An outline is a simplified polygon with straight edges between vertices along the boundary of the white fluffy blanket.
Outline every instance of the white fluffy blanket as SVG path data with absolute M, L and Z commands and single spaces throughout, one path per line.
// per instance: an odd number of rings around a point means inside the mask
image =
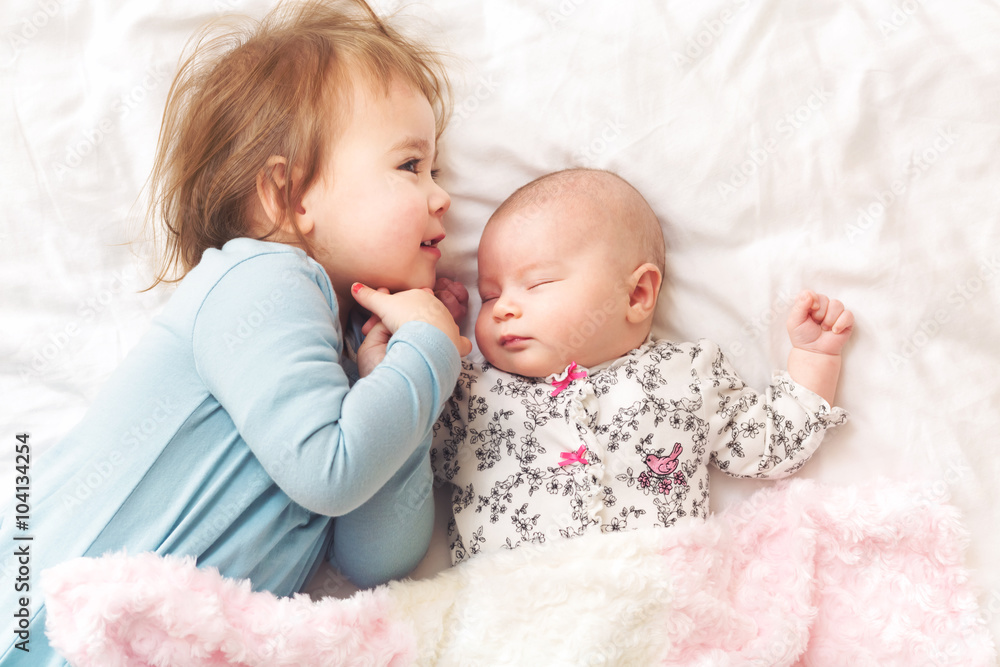
M 601 534 L 482 556 L 428 580 L 396 582 L 346 599 L 277 598 L 193 565 L 193 560 L 121 554 L 67 562 L 43 574 L 50 641 L 75 665 L 109 667 L 129 665 L 557 665 L 912 665 L 991 665 L 997 657 L 962 564 L 966 538 L 955 509 L 916 487 L 827 488 L 808 481 L 793 481 L 760 491 L 748 500 L 708 520 L 683 523 L 672 528 Z

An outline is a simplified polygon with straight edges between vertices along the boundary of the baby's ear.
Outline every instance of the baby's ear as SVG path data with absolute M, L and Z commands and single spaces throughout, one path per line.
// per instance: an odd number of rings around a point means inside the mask
M 652 263 L 644 263 L 634 270 L 630 277 L 629 307 L 627 313 L 627 320 L 634 324 L 643 322 L 653 315 L 655 310 L 662 279 L 662 275 L 659 269 Z
M 289 169 L 286 157 L 272 155 L 267 161 L 266 166 L 258 172 L 256 186 L 260 207 L 269 221 L 271 230 L 280 230 L 294 237 L 296 236 L 293 225 L 297 225 L 302 234 L 308 234 L 312 227 L 312 221 L 303 218 L 304 210 L 300 202 L 296 202 L 290 209 L 286 205 L 285 190 L 288 185 Z

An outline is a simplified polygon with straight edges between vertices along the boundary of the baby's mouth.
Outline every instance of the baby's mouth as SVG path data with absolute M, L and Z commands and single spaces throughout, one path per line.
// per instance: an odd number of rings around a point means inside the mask
M 515 346 L 526 342 L 530 340 L 530 338 L 526 337 L 511 335 L 505 335 L 500 337 L 500 345 L 503 347 L 511 346 Z

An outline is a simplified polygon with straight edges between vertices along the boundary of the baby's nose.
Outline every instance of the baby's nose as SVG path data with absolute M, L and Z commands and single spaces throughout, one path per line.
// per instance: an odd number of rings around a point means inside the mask
M 508 298 L 502 296 L 495 301 L 493 312 L 494 319 L 501 320 L 506 320 L 520 315 L 520 310 L 514 301 Z

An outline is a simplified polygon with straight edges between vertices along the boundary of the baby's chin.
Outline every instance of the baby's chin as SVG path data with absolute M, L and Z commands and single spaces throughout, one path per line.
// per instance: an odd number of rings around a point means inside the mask
M 531 378 L 545 378 L 552 375 L 561 374 L 569 364 L 561 361 L 544 361 L 520 362 L 504 357 L 499 358 L 494 355 L 484 354 L 486 361 L 495 368 L 504 372 Z

